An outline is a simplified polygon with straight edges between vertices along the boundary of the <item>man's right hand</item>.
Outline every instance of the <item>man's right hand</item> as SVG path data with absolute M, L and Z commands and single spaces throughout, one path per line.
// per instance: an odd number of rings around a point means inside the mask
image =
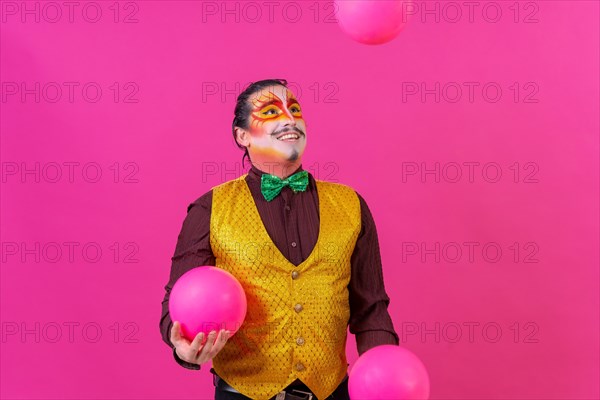
M 184 361 L 200 365 L 214 358 L 225 345 L 230 336 L 230 332 L 223 329 L 219 331 L 218 336 L 216 331 L 211 331 L 205 341 L 204 333 L 200 332 L 191 342 L 181 334 L 181 327 L 179 321 L 174 321 L 171 331 L 170 338 L 171 342 L 175 346 L 178 357 Z

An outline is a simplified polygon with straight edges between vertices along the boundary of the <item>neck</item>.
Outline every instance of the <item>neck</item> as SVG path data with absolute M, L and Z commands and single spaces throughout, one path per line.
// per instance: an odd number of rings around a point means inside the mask
M 281 179 L 285 179 L 291 175 L 300 167 L 302 163 L 302 159 L 298 159 L 292 162 L 276 162 L 272 161 L 258 162 L 252 162 L 252 165 L 265 173 L 271 174 L 276 176 Z

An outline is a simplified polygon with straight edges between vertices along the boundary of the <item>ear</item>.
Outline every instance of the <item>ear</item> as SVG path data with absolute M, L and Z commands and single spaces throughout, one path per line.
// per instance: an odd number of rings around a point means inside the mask
M 235 127 L 236 137 L 236 141 L 241 145 L 247 148 L 250 142 L 249 139 L 249 132 L 241 128 L 237 127 Z

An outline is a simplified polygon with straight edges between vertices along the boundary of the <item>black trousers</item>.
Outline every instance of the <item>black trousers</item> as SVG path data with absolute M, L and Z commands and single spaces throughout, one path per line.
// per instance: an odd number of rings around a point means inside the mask
M 350 400 L 348 389 L 348 379 L 345 379 L 336 389 L 326 400 Z M 239 393 L 234 393 L 220 390 L 215 386 L 215 400 L 253 400 Z M 324 399 L 317 399 L 315 395 L 312 399 L 322 400 Z M 271 400 L 275 400 L 275 396 L 271 399 Z

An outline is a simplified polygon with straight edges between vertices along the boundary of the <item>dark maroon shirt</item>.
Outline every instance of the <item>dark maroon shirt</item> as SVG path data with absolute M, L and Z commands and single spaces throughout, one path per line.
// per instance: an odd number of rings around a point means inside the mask
M 361 229 L 351 259 L 351 278 L 348 286 L 350 310 L 349 331 L 355 335 L 359 355 L 373 347 L 384 344 L 399 344 L 399 339 L 387 310 L 390 300 L 385 290 L 377 232 L 373 217 L 363 198 L 357 193 L 361 209 Z M 309 183 L 305 192 L 293 192 L 288 185 L 284 187 L 279 195 L 269 202 L 265 200 L 261 192 L 261 175 L 265 173 L 253 165 L 245 178 L 255 202 L 262 221 L 269 235 L 277 247 L 288 260 L 295 265 L 301 264 L 310 254 L 318 239 L 319 227 L 319 201 L 314 177 L 309 172 Z M 203 195 L 188 206 L 187 213 L 180 232 L 172 262 L 169 281 L 165 287 L 166 292 L 162 304 L 162 314 L 160 322 L 160 329 L 163 340 L 172 348 L 175 360 L 185 368 L 199 370 L 200 365 L 186 362 L 178 357 L 170 340 L 172 322 L 168 309 L 170 292 L 177 279 L 190 269 L 204 265 L 216 265 L 215 258 L 210 245 L 210 225 L 212 198 L 212 190 Z M 301 165 L 294 173 L 304 170 Z

